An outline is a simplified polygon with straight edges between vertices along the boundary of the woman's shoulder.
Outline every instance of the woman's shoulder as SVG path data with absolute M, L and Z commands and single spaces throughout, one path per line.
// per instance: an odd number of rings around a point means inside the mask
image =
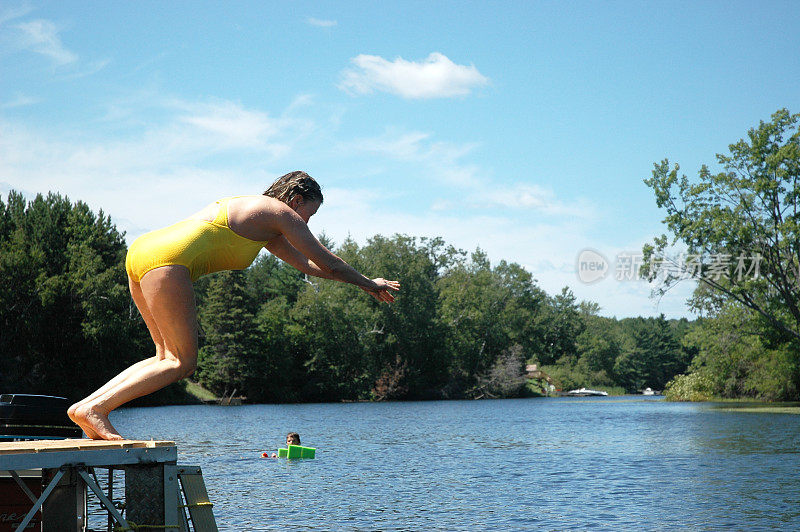
M 274 198 L 261 195 L 254 195 L 250 196 L 239 196 L 229 198 L 227 204 L 227 214 L 228 226 L 236 232 L 250 239 L 260 241 L 266 241 L 281 233 L 282 222 L 291 210 L 286 204 Z
M 227 201 L 230 210 L 256 210 L 266 212 L 279 212 L 289 207 L 286 204 L 272 197 L 261 195 L 241 195 L 224 198 L 219 201 Z

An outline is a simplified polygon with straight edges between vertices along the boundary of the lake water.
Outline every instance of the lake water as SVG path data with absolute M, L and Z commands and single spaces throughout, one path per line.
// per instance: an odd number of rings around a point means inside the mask
M 711 404 L 668 403 L 658 398 L 626 397 L 620 398 L 566 398 L 437 402 L 165 407 L 124 409 L 112 414 L 112 420 L 126 438 L 176 440 L 180 464 L 201 465 L 220 530 L 475 530 L 493 528 L 504 530 L 720 530 L 800 530 L 800 415 L 722 410 Z M 304 445 L 318 448 L 315 460 L 293 461 L 260 458 L 261 452 L 284 446 L 286 432 L 299 431 Z

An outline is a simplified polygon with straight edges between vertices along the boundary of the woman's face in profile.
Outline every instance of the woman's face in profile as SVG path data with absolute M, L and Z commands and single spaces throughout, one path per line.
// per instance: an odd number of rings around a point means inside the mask
M 317 211 L 321 205 L 321 202 L 315 201 L 303 201 L 302 198 L 298 198 L 289 203 L 290 207 L 308 224 L 309 220 Z

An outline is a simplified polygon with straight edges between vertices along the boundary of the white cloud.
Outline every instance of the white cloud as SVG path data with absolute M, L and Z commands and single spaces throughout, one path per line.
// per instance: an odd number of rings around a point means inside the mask
M 321 160 L 314 152 L 321 141 L 313 134 L 315 125 L 288 116 L 288 108 L 276 116 L 229 101 L 166 101 L 143 88 L 127 100 L 114 102 L 112 112 L 120 120 L 98 120 L 80 130 L 30 127 L 0 117 L 0 192 L 12 188 L 38 192 L 54 190 L 111 214 L 119 229 L 127 231 L 129 242 L 141 233 L 175 222 L 220 197 L 258 192 L 295 162 L 285 155 L 298 153 L 297 159 L 319 166 L 327 201 L 310 223 L 315 234 L 323 231 L 339 244 L 349 235 L 361 243 L 373 235 L 402 233 L 418 236 L 442 236 L 448 243 L 471 251 L 480 245 L 494 262 L 504 259 L 524 265 L 551 295 L 568 284 L 579 298 L 597 301 L 608 315 L 628 316 L 664 312 L 669 316 L 686 315 L 683 296 L 671 293 L 657 306 L 648 297 L 649 289 L 645 283 L 621 283 L 609 278 L 594 285 L 581 285 L 575 272 L 575 259 L 582 248 L 594 247 L 612 259 L 616 248 L 588 237 L 593 225 L 575 213 L 580 201 L 561 197 L 549 188 L 523 183 L 501 184 L 491 178 L 490 172 L 467 158 L 478 145 L 441 142 L 430 132 L 390 130 L 378 137 L 345 143 L 332 142 Z M 354 187 L 348 166 L 352 161 L 357 171 L 378 164 L 380 171 Z
M 357 139 L 346 146 L 357 151 L 368 152 L 383 156 L 401 160 L 418 160 L 424 157 L 425 148 L 422 143 L 430 137 L 430 134 L 416 131 L 404 133 L 397 133 L 393 131 L 388 131 L 380 137 Z
M 661 297 L 652 297 L 654 288 L 658 285 L 658 280 L 651 284 L 640 278 L 637 272 L 640 265 L 642 245 L 650 238 L 642 238 L 622 246 L 595 242 L 590 245 L 582 245 L 576 252 L 571 263 L 570 275 L 577 279 L 577 267 L 576 262 L 578 253 L 584 249 L 589 248 L 598 250 L 610 264 L 607 276 L 601 281 L 591 284 L 576 282 L 574 286 L 574 293 L 581 299 L 596 301 L 603 307 L 601 315 L 622 317 L 635 316 L 656 316 L 662 313 L 669 318 L 692 317 L 685 301 L 690 298 L 697 284 L 694 280 L 681 281 Z
M 592 218 L 596 216 L 596 210 L 593 204 L 585 199 L 579 198 L 570 203 L 559 200 L 552 189 L 534 184 L 525 184 L 519 183 L 515 185 L 502 187 L 496 186 L 482 192 L 478 195 L 472 197 L 472 201 L 481 206 L 490 208 L 499 207 L 511 209 L 531 209 L 552 216 L 566 216 L 582 218 Z
M 2 25 L 8 21 L 23 17 L 32 11 L 34 9 L 26 3 L 21 6 L 7 9 L 0 11 L 0 25 Z
M 481 171 L 477 166 L 464 164 L 461 160 L 480 145 L 476 143 L 457 144 L 431 140 L 432 134 L 417 131 L 405 132 L 390 129 L 378 137 L 357 139 L 340 145 L 343 151 L 372 154 L 379 157 L 383 160 L 388 159 L 421 165 L 427 180 L 431 178 L 441 183 L 467 187 L 476 187 L 481 182 Z
M 421 172 L 428 183 L 433 182 L 452 187 L 454 192 L 445 199 L 435 199 L 432 203 L 432 209 L 436 211 L 469 208 L 483 210 L 502 208 L 521 211 L 526 210 L 553 217 L 570 217 L 584 219 L 596 218 L 598 209 L 590 200 L 583 198 L 565 200 L 558 198 L 552 189 L 544 186 L 522 182 L 507 184 L 497 183 L 478 165 L 465 163 L 464 158 L 480 146 L 476 143 L 457 144 L 433 140 L 431 134 L 418 131 L 404 132 L 389 130 L 379 137 L 359 139 L 342 145 L 344 151 L 374 154 L 384 159 L 388 158 L 408 163 L 415 163 L 425 170 Z
M 24 107 L 36 104 L 39 100 L 23 94 L 17 93 L 15 97 L 12 99 L 2 103 L 0 106 L 0 108 L 5 109 L 11 109 L 20 107 Z
M 53 22 L 46 20 L 41 19 L 28 22 L 20 23 L 16 27 L 21 33 L 19 45 L 23 48 L 45 56 L 49 58 L 59 65 L 65 65 L 73 63 L 78 60 L 78 56 L 63 45 L 59 36 L 59 30 Z
M 35 128 L 0 118 L 0 175 L 10 188 L 45 192 L 52 190 L 86 202 L 95 209 L 102 208 L 124 224 L 119 228 L 130 230 L 129 239 L 144 231 L 169 224 L 198 210 L 203 204 L 227 195 L 257 193 L 265 188 L 272 174 L 264 166 L 291 152 L 293 145 L 305 136 L 313 125 L 301 120 L 275 119 L 260 111 L 246 108 L 232 102 L 221 101 L 212 103 L 175 100 L 156 103 L 151 101 L 120 112 L 123 116 L 143 114 L 145 119 L 142 123 L 125 124 L 125 133 L 120 136 L 119 124 L 98 120 L 80 136 L 53 128 Z M 107 128 L 114 132 L 113 139 L 106 135 Z M 87 131 L 94 131 L 94 137 L 87 137 Z
M 333 20 L 326 20 L 314 18 L 308 18 L 307 23 L 313 26 L 322 27 L 333 27 L 337 25 L 337 21 Z
M 93 75 L 106 67 L 112 61 L 106 59 L 88 62 L 90 63 L 81 66 L 82 68 L 73 72 L 68 75 L 63 76 L 63 78 L 68 80 L 81 78 Z
M 309 94 L 300 94 L 294 98 L 283 114 L 285 116 L 298 109 L 311 106 L 314 104 L 314 99 L 313 95 Z
M 232 102 L 218 102 L 220 103 L 182 105 L 189 112 L 178 118 L 179 120 L 213 136 L 225 146 L 248 148 L 264 146 L 267 140 L 274 137 L 278 133 L 280 126 L 279 120 L 272 119 L 264 112 L 244 109 L 239 105 Z
M 14 163 L 21 172 L 26 162 L 35 168 L 49 161 L 60 164 L 71 164 L 84 169 L 109 167 L 157 170 L 159 167 L 194 166 L 212 154 L 231 154 L 244 150 L 263 157 L 272 158 L 285 154 L 298 139 L 309 134 L 315 126 L 308 121 L 283 117 L 274 118 L 262 111 L 245 108 L 239 104 L 227 101 L 205 102 L 194 102 L 182 100 L 155 101 L 151 98 L 144 102 L 139 99 L 118 102 L 110 107 L 109 115 L 100 118 L 93 129 L 98 135 L 94 138 L 86 138 L 73 142 L 63 140 L 74 136 L 60 134 L 56 131 L 34 131 L 13 122 L 1 122 L 0 129 L 3 133 L 0 139 L 0 166 Z M 106 126 L 116 131 L 112 140 L 101 133 Z M 128 132 L 123 136 L 118 135 L 120 125 Z M 135 116 L 142 117 L 141 121 L 131 120 Z
M 379 161 L 398 160 L 393 169 L 398 175 L 390 181 L 399 185 L 394 190 L 415 195 L 416 208 L 392 208 L 393 201 L 384 201 L 371 190 L 326 190 L 326 203 L 311 223 L 339 242 L 348 234 L 361 243 L 376 233 L 391 235 L 398 232 L 418 236 L 441 236 L 449 243 L 470 251 L 480 246 L 494 262 L 503 259 L 520 263 L 538 280 L 540 286 L 550 294 L 558 293 L 564 285 L 570 287 L 578 298 L 599 302 L 603 315 L 629 316 L 666 314 L 671 317 L 688 316 L 685 306 L 686 290 L 677 290 L 657 302 L 649 298 L 650 286 L 644 281 L 623 282 L 610 278 L 594 285 L 583 284 L 578 279 L 575 260 L 583 248 L 597 248 L 610 258 L 623 249 L 594 237 L 597 220 L 602 219 L 602 208 L 589 199 L 578 197 L 561 197 L 551 188 L 524 180 L 503 184 L 491 177 L 491 173 L 465 159 L 477 145 L 439 142 L 430 132 L 390 130 L 377 137 L 358 140 L 342 146 L 341 152 L 355 153 L 360 161 L 370 154 L 376 155 Z M 635 242 L 626 249 L 641 249 L 640 243 Z
M 388 92 L 409 99 L 439 98 L 465 95 L 470 93 L 473 88 L 488 84 L 489 80 L 479 72 L 474 65 L 457 65 L 441 53 L 434 52 L 421 62 L 408 61 L 400 57 L 391 62 L 378 56 L 361 54 L 350 60 L 354 67 L 342 71 L 342 81 L 339 86 L 344 90 L 353 94 L 367 94 L 377 91 Z

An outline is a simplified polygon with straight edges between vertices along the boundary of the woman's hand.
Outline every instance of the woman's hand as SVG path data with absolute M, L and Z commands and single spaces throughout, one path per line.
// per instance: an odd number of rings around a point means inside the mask
M 390 291 L 399 291 L 400 287 L 400 283 L 397 281 L 388 281 L 382 278 L 376 278 L 372 280 L 377 286 L 377 288 L 372 289 L 364 287 L 359 287 L 363 290 L 368 293 L 378 301 L 390 303 L 394 301 L 394 296 Z

